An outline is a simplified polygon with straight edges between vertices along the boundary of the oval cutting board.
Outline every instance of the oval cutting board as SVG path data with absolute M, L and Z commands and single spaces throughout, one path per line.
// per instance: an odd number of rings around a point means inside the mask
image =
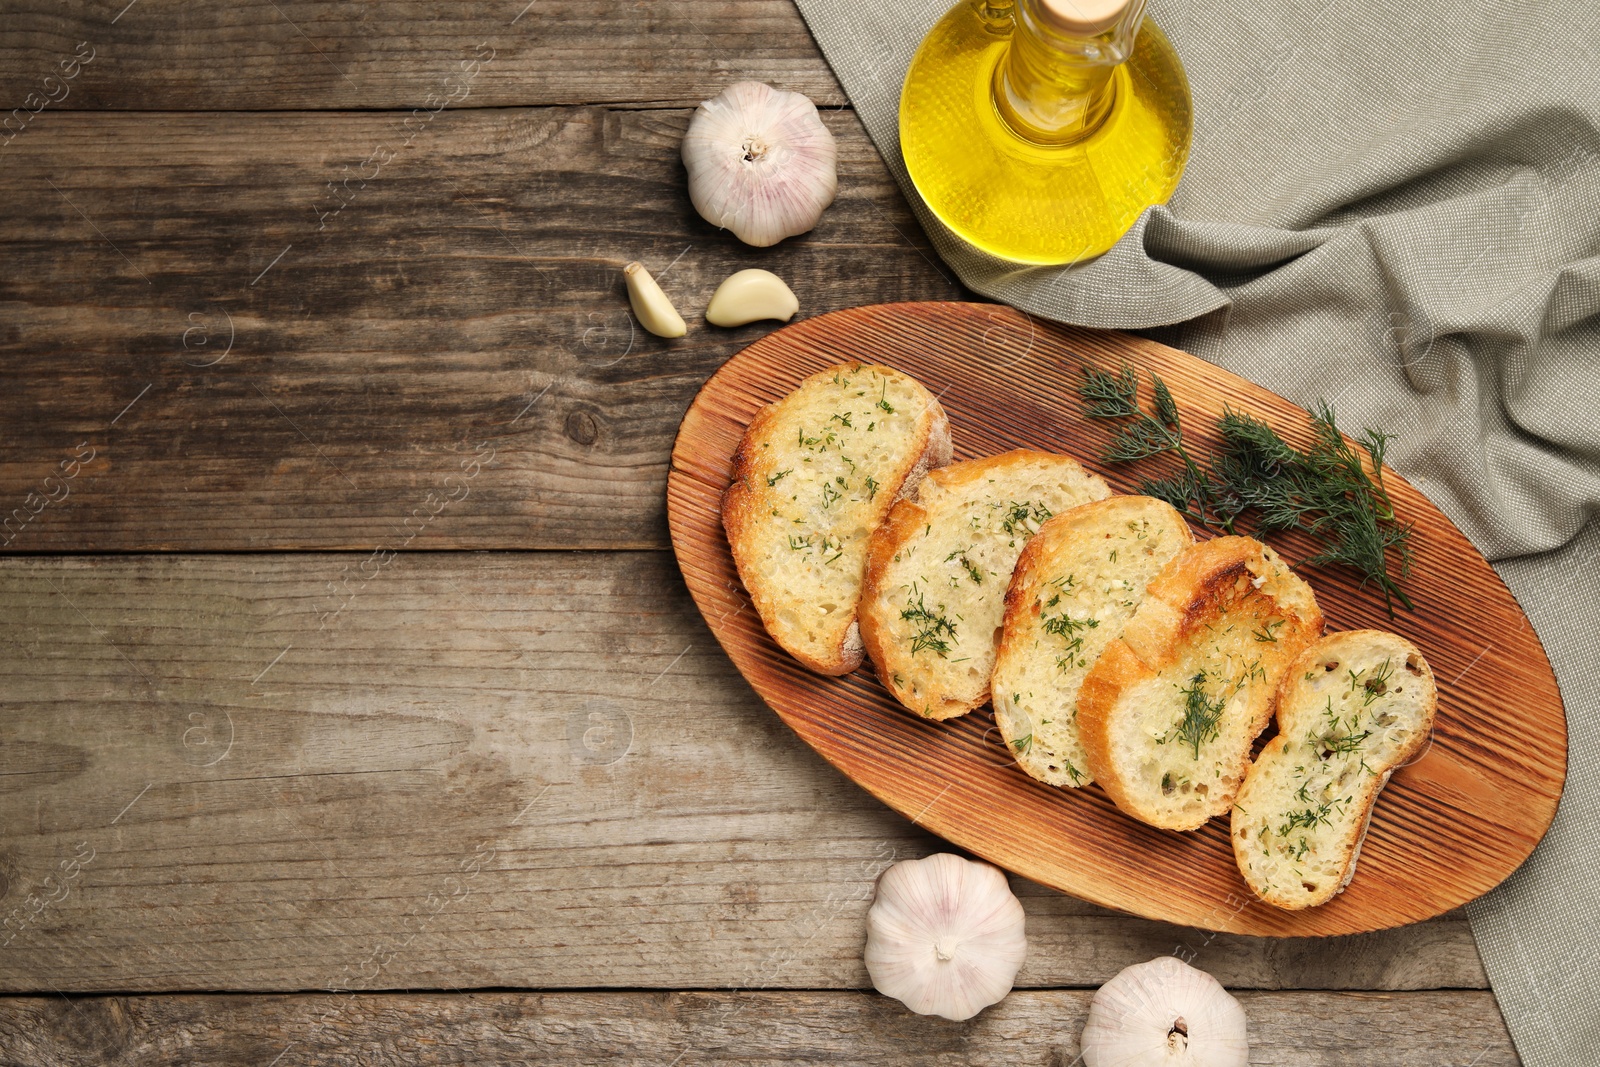
M 1508 589 L 1466 538 L 1421 493 L 1390 472 L 1385 475 L 1398 515 L 1415 523 L 1413 572 L 1404 584 L 1417 606 L 1390 621 L 1379 596 L 1345 568 L 1304 567 L 1332 629 L 1394 628 L 1423 649 L 1440 684 L 1435 738 L 1420 758 L 1397 772 L 1379 800 L 1352 885 L 1327 905 L 1297 913 L 1255 901 L 1237 872 L 1225 818 L 1189 834 L 1157 830 L 1121 814 L 1098 787 L 1055 789 L 1029 778 L 1008 757 L 988 707 L 942 724 L 914 717 L 889 696 L 868 665 L 844 678 L 807 672 L 769 639 L 739 581 L 720 522 L 719 499 L 730 480 L 730 459 L 751 416 L 814 372 L 845 360 L 883 363 L 913 375 L 938 395 L 950 418 L 957 461 L 1024 446 L 1072 454 L 1124 493 L 1172 459 L 1164 456 L 1129 466 L 1098 461 L 1108 428 L 1081 417 L 1075 389 L 1084 360 L 1114 370 L 1122 362 L 1162 375 L 1178 402 L 1189 438 L 1202 454 L 1216 442 L 1209 432 L 1225 404 L 1262 416 L 1297 446 L 1310 439 L 1307 413 L 1274 394 L 1179 350 L 1127 335 L 1056 326 L 996 304 L 922 303 L 863 307 L 814 318 L 776 331 L 737 354 L 708 381 L 687 412 L 674 447 L 668 483 L 669 522 L 677 559 L 695 600 L 723 647 L 764 700 L 814 749 L 885 803 L 951 842 L 1022 876 L 1097 903 L 1146 917 L 1212 930 L 1276 936 L 1348 934 L 1424 920 L 1471 900 L 1498 884 L 1528 856 L 1553 819 L 1565 776 L 1568 737 L 1562 701 L 1542 645 Z M 1311 555 L 1308 541 L 1293 533 L 1268 539 L 1292 562 Z

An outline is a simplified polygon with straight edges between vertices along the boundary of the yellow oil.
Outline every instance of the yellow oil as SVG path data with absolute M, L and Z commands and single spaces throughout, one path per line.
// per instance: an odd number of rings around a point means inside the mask
M 912 62 L 901 94 L 900 144 L 913 182 L 932 211 L 954 232 L 981 249 L 1003 259 L 1030 264 L 1067 264 L 1098 256 L 1110 248 L 1150 205 L 1166 202 L 1177 185 L 1189 153 L 1193 110 L 1186 77 L 1172 45 L 1151 20 L 1145 20 L 1127 61 L 1111 70 L 1109 106 L 1098 128 L 1070 145 L 1049 144 L 1019 134 L 1002 118 L 993 90 L 997 68 L 1010 47 L 1014 29 L 1009 4 L 964 0 L 953 7 L 926 36 Z

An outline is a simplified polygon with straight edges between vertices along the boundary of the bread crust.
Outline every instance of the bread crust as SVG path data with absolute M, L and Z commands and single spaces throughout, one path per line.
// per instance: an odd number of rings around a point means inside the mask
M 1121 776 L 1110 773 L 1110 712 L 1121 692 L 1131 688 L 1150 670 L 1123 639 L 1110 643 L 1083 681 L 1079 695 L 1080 736 L 1086 753 L 1090 774 L 1120 808 L 1126 812 L 1133 801 L 1124 788 Z
M 1379 796 L 1396 769 L 1412 761 L 1430 741 L 1437 713 L 1437 684 L 1419 648 L 1404 637 L 1385 631 L 1367 629 L 1332 633 L 1306 647 L 1289 666 L 1279 684 L 1274 705 L 1279 733 L 1263 750 L 1249 770 L 1230 819 L 1230 836 L 1237 865 L 1253 893 L 1265 902 L 1283 910 L 1301 910 L 1325 903 L 1346 889 L 1355 876 L 1359 857 Z M 1348 663 L 1358 649 L 1377 643 L 1394 644 L 1404 655 L 1403 664 L 1416 664 L 1411 672 L 1424 691 L 1422 714 L 1407 743 L 1400 745 L 1355 788 L 1349 810 L 1358 812 L 1358 819 L 1344 822 L 1332 850 L 1342 867 L 1337 877 L 1324 882 L 1315 892 L 1292 894 L 1262 879 L 1251 860 L 1256 844 L 1241 834 L 1250 826 L 1249 812 L 1257 808 L 1251 795 L 1256 786 L 1257 772 L 1275 770 L 1276 760 L 1285 759 L 1320 706 L 1306 682 L 1320 674 L 1322 664 L 1331 659 Z
M 1136 781 L 1117 756 L 1113 732 L 1136 690 L 1151 684 L 1189 649 L 1197 635 L 1215 623 L 1224 610 L 1241 602 L 1260 615 L 1259 592 L 1271 601 L 1272 613 L 1285 619 L 1272 644 L 1279 646 L 1274 662 L 1261 668 L 1278 674 L 1266 680 L 1266 697 L 1253 700 L 1242 732 L 1253 742 L 1271 720 L 1276 687 L 1288 662 L 1323 631 L 1324 620 L 1309 586 L 1295 576 L 1270 548 L 1252 538 L 1227 536 L 1205 541 L 1179 553 L 1154 580 L 1120 639 L 1112 642 L 1085 678 L 1079 694 L 1079 728 L 1091 774 L 1122 811 L 1163 829 L 1192 830 L 1227 810 L 1250 762 L 1250 743 L 1242 744 L 1219 775 L 1220 790 L 1192 814 L 1175 813 L 1146 801 L 1150 784 Z
M 764 533 L 758 520 L 769 513 L 778 495 L 755 474 L 760 443 L 771 434 L 773 425 L 784 415 L 784 405 L 803 393 L 807 386 L 831 380 L 840 372 L 869 371 L 917 386 L 923 405 L 911 446 L 906 449 L 902 461 L 882 480 L 884 502 L 878 510 L 887 513 L 896 501 L 913 491 L 927 473 L 949 463 L 953 454 L 948 416 L 935 397 L 903 372 L 873 364 L 843 363 L 804 378 L 787 396 L 762 408 L 750 422 L 732 459 L 733 477 L 721 500 L 722 523 L 738 573 L 764 626 L 777 643 L 804 666 L 817 673 L 836 676 L 850 673 L 860 667 L 864 653 L 857 612 L 859 598 L 847 608 L 842 619 L 835 626 L 839 636 L 822 648 L 810 648 L 795 639 L 779 615 L 792 598 L 789 591 L 763 579 L 752 560 Z

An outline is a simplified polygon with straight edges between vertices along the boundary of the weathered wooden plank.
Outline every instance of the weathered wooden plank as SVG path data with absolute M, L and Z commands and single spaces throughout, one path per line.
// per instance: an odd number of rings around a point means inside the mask
M 37 108 L 29 93 L 51 102 L 29 123 L 48 124 L 57 109 L 256 110 L 404 108 L 430 106 L 429 93 L 480 106 L 618 103 L 690 107 L 736 79 L 754 78 L 799 91 L 828 106 L 843 102 L 842 93 L 793 4 L 785 0 L 688 0 L 681 2 L 522 0 L 436 4 L 405 0 L 376 7 L 325 0 L 198 0 L 178 6 L 138 0 L 8 0 L 0 46 L 0 100 L 6 108 Z M 92 58 L 74 68 L 60 63 L 78 54 Z
M 853 113 L 828 113 L 841 148 L 841 195 L 814 233 L 767 251 L 752 250 L 701 221 L 688 202 L 678 148 L 687 112 L 584 109 L 441 112 L 409 145 L 402 115 L 66 115 L 6 148 L 7 197 L 0 201 L 0 516 L 0 550 L 16 552 L 150 549 L 664 547 L 663 488 L 670 445 L 683 409 L 709 372 L 771 324 L 724 330 L 705 325 L 700 313 L 727 274 L 759 263 L 788 279 L 808 315 L 864 302 L 956 297 Z M 658 274 L 691 323 L 689 337 L 669 343 L 633 327 L 619 271 L 636 257 Z M 480 441 L 494 452 L 463 497 L 459 468 Z M 449 497 L 452 503 L 414 539 L 402 525 Z
M 169 1063 L 362 1065 L 653 1063 L 958 1065 L 1081 1064 L 1079 1042 L 1092 993 L 1085 991 L 1018 992 L 964 1024 L 913 1015 L 883 996 L 828 992 L 650 993 L 477 993 L 434 995 L 181 996 L 65 999 L 50 997 L 0 999 L 0 1055 L 9 1063 L 63 1067 L 137 1067 Z M 1475 991 L 1352 994 L 1313 992 L 1239 994 L 1249 1021 L 1252 1064 L 1304 1067 L 1412 1067 L 1422 1064 L 1511 1067 L 1519 1062 L 1491 994 Z
M 408 553 L 391 557 L 337 554 L 10 558 L 0 564 L 0 988 L 9 991 L 279 990 L 349 988 L 861 988 L 864 917 L 875 875 L 891 860 L 936 852 L 940 844 L 835 773 L 756 700 L 706 630 L 666 553 Z M 1486 985 L 1468 928 L 1459 913 L 1400 930 L 1351 938 L 1278 941 L 1217 935 L 1120 916 L 1018 880 L 1029 916 L 1031 953 L 1019 981 L 1025 986 L 1092 986 L 1139 958 L 1180 951 L 1236 987 L 1403 989 Z

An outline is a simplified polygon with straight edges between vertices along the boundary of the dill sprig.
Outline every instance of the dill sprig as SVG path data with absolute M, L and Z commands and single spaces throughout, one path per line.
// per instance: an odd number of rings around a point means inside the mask
M 1056 658 L 1057 666 L 1064 671 L 1070 668 L 1071 662 L 1077 658 L 1079 666 L 1085 665 L 1085 661 L 1079 658 L 1083 652 L 1084 640 L 1083 634 L 1089 630 L 1098 628 L 1099 620 L 1091 617 L 1080 621 L 1072 619 L 1064 610 L 1061 614 L 1053 616 L 1047 614 L 1041 615 L 1041 628 L 1044 632 L 1061 637 L 1065 641 L 1064 655 Z M 1058 594 L 1051 602 L 1052 605 L 1060 599 Z
M 1026 534 L 1034 533 L 1042 523 L 1053 517 L 1051 509 L 1042 501 L 1036 504 L 1026 501 L 1019 503 L 1012 501 L 1005 507 L 1005 515 L 1001 524 L 1002 530 L 1009 535 L 1015 535 L 1020 531 Z M 1001 505 L 990 505 L 995 508 Z
M 1101 458 L 1108 463 L 1129 462 L 1172 451 L 1183 465 L 1182 475 L 1172 479 L 1145 479 L 1139 488 L 1143 494 L 1164 500 L 1192 520 L 1204 526 L 1220 526 L 1229 530 L 1239 509 L 1229 497 L 1226 489 L 1199 466 L 1184 445 L 1181 418 L 1175 401 L 1165 383 L 1152 372 L 1154 414 L 1145 411 L 1138 400 L 1139 378 L 1132 366 L 1125 363 L 1115 375 L 1086 364 L 1082 368 L 1084 380 L 1079 390 L 1085 414 L 1093 419 L 1131 419 L 1115 431 Z
M 1362 691 L 1363 707 L 1370 705 L 1373 701 L 1387 693 L 1387 682 L 1393 673 L 1393 667 L 1390 659 L 1386 658 L 1382 664 L 1375 668 L 1371 677 L 1360 683 Z
M 922 592 L 914 589 L 916 596 L 916 603 L 910 603 L 901 614 L 902 620 L 913 622 L 919 629 L 913 638 L 912 649 L 913 654 L 930 649 L 942 658 L 946 658 L 951 646 L 946 638 L 954 638 L 956 634 L 955 624 L 940 612 L 928 610 Z
M 1085 364 L 1080 392 L 1085 414 L 1094 419 L 1124 419 L 1101 456 L 1107 463 L 1130 462 L 1172 451 L 1183 467 L 1176 476 L 1142 481 L 1140 492 L 1164 500 L 1197 524 L 1232 534 L 1241 515 L 1252 511 L 1258 534 L 1300 529 L 1311 535 L 1319 550 L 1301 562 L 1310 565 L 1337 564 L 1353 568 L 1381 591 L 1391 618 L 1396 600 L 1409 610 L 1414 606 L 1399 583 L 1410 574 L 1412 525 L 1398 520 L 1383 480 L 1383 458 L 1393 435 L 1368 428 L 1351 443 L 1339 432 L 1332 407 L 1323 401 L 1312 415 L 1313 441 L 1305 451 L 1288 444 L 1267 422 L 1227 408 L 1216 426 L 1223 443 L 1203 467 L 1185 446 L 1179 411 L 1166 385 L 1152 372 L 1155 414 L 1145 411 L 1138 400 L 1139 375 L 1126 363 L 1115 375 Z
M 1200 671 L 1191 679 L 1189 688 L 1181 690 L 1185 697 L 1185 709 L 1183 718 L 1175 727 L 1176 739 L 1191 747 L 1193 758 L 1198 759 L 1201 745 L 1218 737 L 1220 733 L 1220 721 L 1226 701 L 1220 697 L 1214 700 L 1207 696 L 1204 689 L 1205 673 Z M 1169 739 L 1163 736 L 1162 743 Z
M 1279 837 L 1287 837 L 1293 830 L 1302 828 L 1309 830 L 1319 825 L 1331 826 L 1330 816 L 1334 811 L 1337 801 L 1329 801 L 1318 806 L 1290 812 L 1285 821 L 1276 832 Z
M 1360 710 L 1354 711 L 1346 722 L 1332 706 L 1332 700 L 1330 696 L 1323 714 L 1327 721 L 1320 732 L 1315 726 L 1308 732 L 1307 741 L 1318 753 L 1319 758 L 1326 759 L 1332 756 L 1346 756 L 1358 753 L 1366 740 L 1372 736 L 1372 730 L 1360 730 Z

